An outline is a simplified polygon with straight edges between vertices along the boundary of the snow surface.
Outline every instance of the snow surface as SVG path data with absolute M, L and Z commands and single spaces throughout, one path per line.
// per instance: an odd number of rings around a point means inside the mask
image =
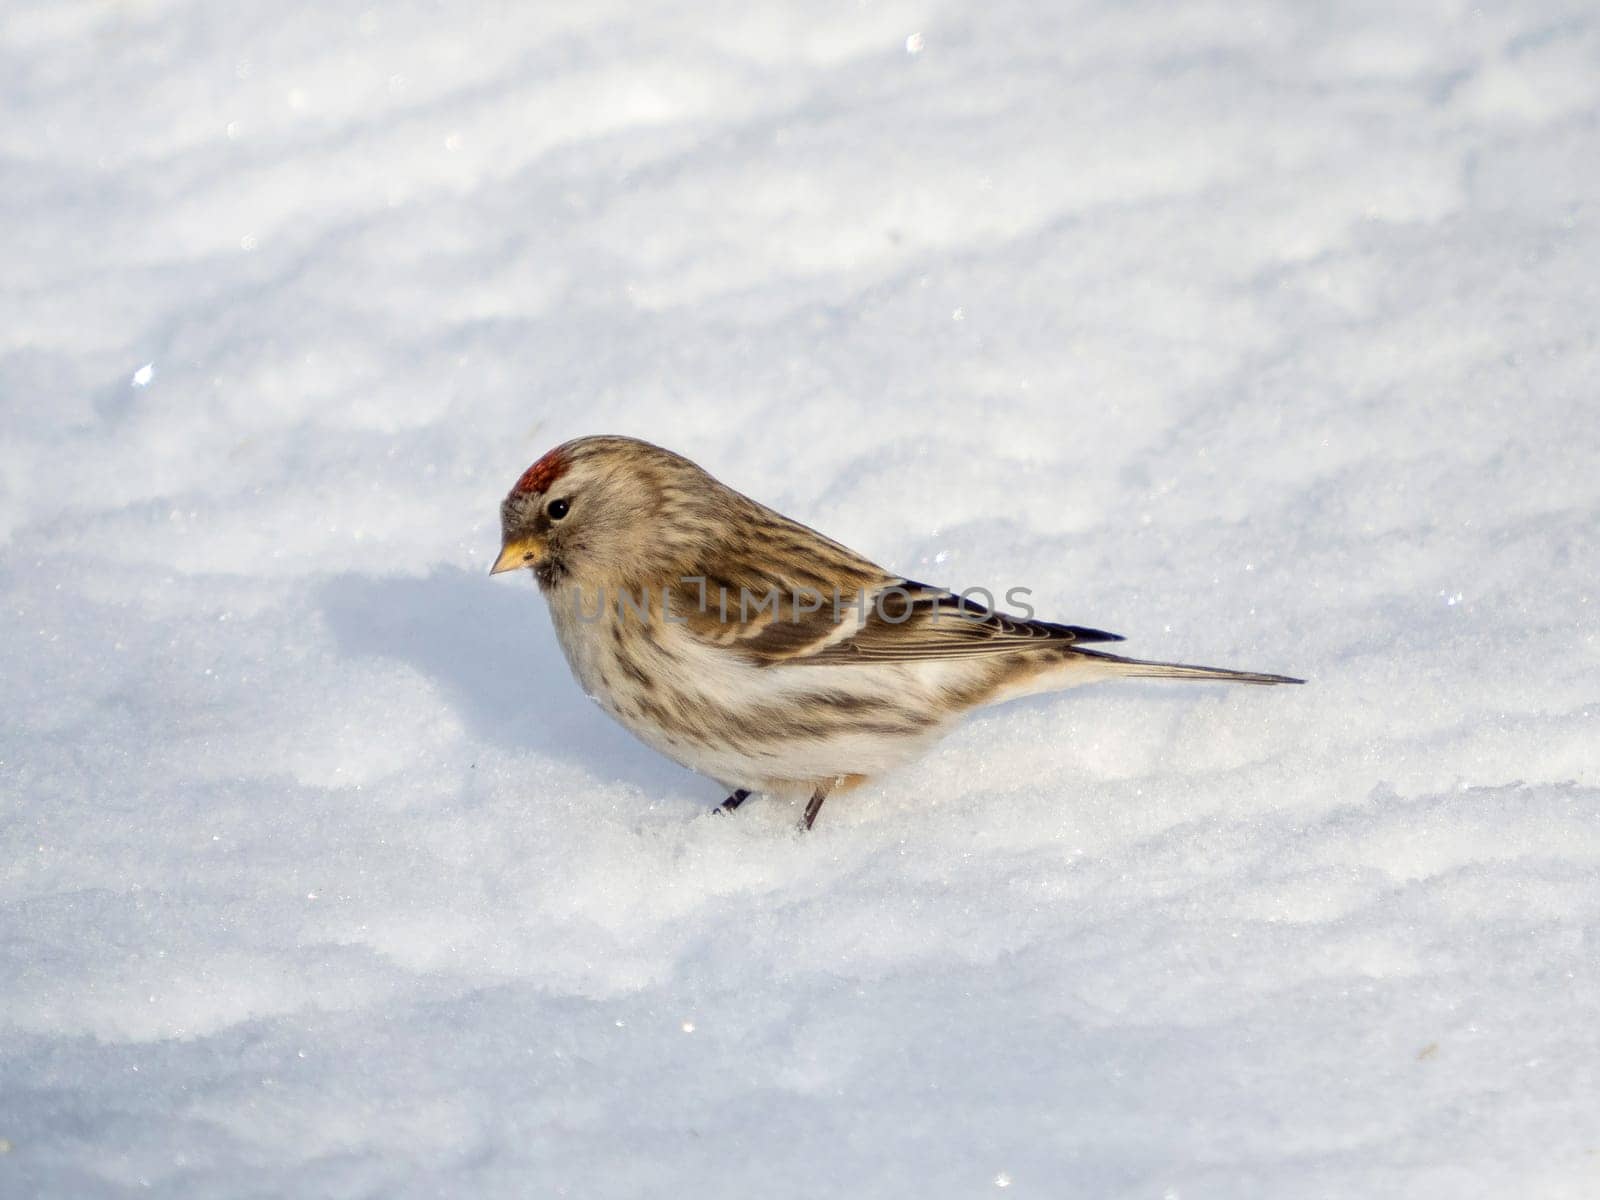
M 473 1196 L 1591 1197 L 1600 1193 L 1600 359 L 1600 15 L 1593 4 L 827 2 L 534 5 L 7 0 L 0 40 L 0 600 L 0 1196 Z M 914 767 L 828 804 L 812 837 L 771 800 L 713 820 L 714 787 L 638 746 L 577 693 L 526 578 L 487 578 L 501 494 L 533 457 L 568 436 L 605 430 L 648 437 L 904 572 L 956 585 L 1031 586 L 1040 614 L 1124 632 L 1133 653 L 1309 675 L 1301 690 L 1120 683 L 988 711 Z

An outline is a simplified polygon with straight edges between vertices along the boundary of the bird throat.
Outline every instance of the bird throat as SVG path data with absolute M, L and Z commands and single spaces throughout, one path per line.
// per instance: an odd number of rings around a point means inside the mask
M 568 576 L 566 565 L 559 554 L 551 552 L 533 568 L 536 579 L 542 592 L 548 592 L 566 580 Z

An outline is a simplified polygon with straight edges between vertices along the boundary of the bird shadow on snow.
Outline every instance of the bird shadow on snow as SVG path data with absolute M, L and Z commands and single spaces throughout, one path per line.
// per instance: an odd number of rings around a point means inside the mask
M 544 604 L 523 579 L 495 580 L 454 567 L 440 567 L 424 578 L 342 575 L 322 586 L 319 603 L 342 654 L 388 658 L 409 665 L 438 685 L 472 736 L 514 752 L 533 752 L 586 767 L 602 786 L 611 781 L 636 787 L 650 796 L 691 799 L 708 805 L 720 798 L 715 784 L 671 762 L 636 740 L 601 711 L 575 684 L 557 642 Z M 985 712 L 978 721 L 1004 719 L 1006 712 L 1064 712 L 1063 705 L 1083 705 L 1093 714 L 1092 697 L 1073 692 L 1021 698 Z M 1151 686 L 1145 700 L 1171 721 L 1187 697 Z M 898 772 L 883 777 L 891 793 L 906 786 Z M 957 745 L 977 736 L 970 729 Z
M 544 607 L 531 589 L 445 566 L 425 578 L 346 575 L 333 579 L 322 588 L 318 601 L 343 654 L 381 656 L 408 664 L 440 686 L 472 735 L 512 750 L 532 751 L 590 767 L 601 781 L 616 779 L 657 795 L 716 790 L 712 785 L 660 757 L 615 725 L 574 683 Z

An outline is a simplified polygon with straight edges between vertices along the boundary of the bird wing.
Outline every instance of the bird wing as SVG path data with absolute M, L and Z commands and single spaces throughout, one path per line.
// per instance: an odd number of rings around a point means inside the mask
M 690 634 L 700 640 L 735 650 L 759 666 L 806 657 L 858 627 L 852 600 L 860 593 L 871 597 L 893 578 L 880 568 L 845 547 L 768 510 L 757 510 L 760 519 L 745 521 L 704 552 L 674 580 L 664 582 L 670 620 L 686 626 Z
M 943 589 L 898 576 L 810 528 L 731 491 L 725 501 L 733 509 L 716 538 L 700 542 L 680 563 L 679 579 L 664 582 L 671 617 L 697 639 L 733 650 L 759 666 L 910 662 L 1008 654 L 1027 649 L 1124 640 L 1116 635 L 1093 629 L 1011 617 Z
M 828 571 L 773 572 L 770 565 L 783 557 L 769 556 L 759 569 L 751 562 L 713 577 L 673 589 L 672 612 L 696 637 L 737 651 L 755 665 L 831 665 L 908 662 L 1006 654 L 1026 649 L 1124 640 L 1105 631 L 1012 617 L 940 588 L 884 574 L 864 560 L 855 559 L 847 571 L 836 561 Z
M 865 619 L 854 632 L 818 648 L 815 652 L 792 662 L 820 664 L 909 662 L 1007 654 L 1021 650 L 1085 643 L 1122 641 L 1122 637 L 1100 630 L 1008 616 L 946 590 L 908 580 L 901 580 L 881 589 Z

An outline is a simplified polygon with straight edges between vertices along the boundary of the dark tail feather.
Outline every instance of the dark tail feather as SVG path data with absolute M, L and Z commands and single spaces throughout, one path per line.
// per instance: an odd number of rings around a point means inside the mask
M 1303 684 L 1305 680 L 1283 675 L 1216 668 L 1202 666 L 1133 659 L 1100 651 L 1075 650 L 1075 655 L 1115 665 L 1115 674 L 1128 677 L 1190 679 L 1239 682 L 1262 685 Z

